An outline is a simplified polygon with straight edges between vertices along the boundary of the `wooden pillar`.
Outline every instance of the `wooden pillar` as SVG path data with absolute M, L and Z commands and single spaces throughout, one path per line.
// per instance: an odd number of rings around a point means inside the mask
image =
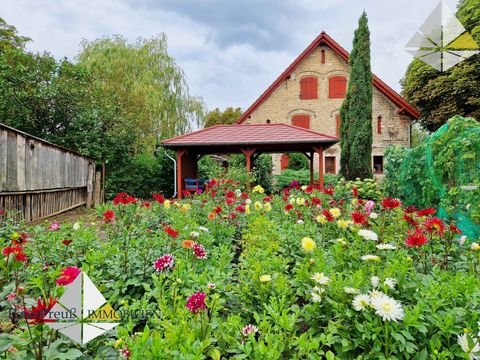
M 177 197 L 178 199 L 182 199 L 183 195 L 184 180 L 182 174 L 182 159 L 183 155 L 187 152 L 183 149 L 177 151 Z
M 323 189 L 324 185 L 324 173 L 323 154 L 323 148 L 322 146 L 318 146 L 313 148 L 316 153 L 318 153 L 319 157 L 319 175 L 318 182 L 321 189 Z
M 313 185 L 314 181 L 314 151 L 310 152 L 309 162 L 310 168 L 309 166 L 310 174 L 310 185 Z
M 255 153 L 256 149 L 241 149 L 241 152 L 245 155 L 246 159 L 247 180 L 247 191 L 250 191 L 250 183 L 251 163 L 251 158 L 254 153 Z

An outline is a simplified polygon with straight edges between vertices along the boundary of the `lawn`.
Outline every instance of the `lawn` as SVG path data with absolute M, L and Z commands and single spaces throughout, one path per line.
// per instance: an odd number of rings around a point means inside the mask
M 3 252 L 0 301 L 1 317 L 0 354 L 9 359 L 45 358 L 54 359 L 98 358 L 165 359 L 384 359 L 474 359 L 479 355 L 480 245 L 464 237 L 456 226 L 436 217 L 436 209 L 418 209 L 403 206 L 398 199 L 384 197 L 374 182 L 339 183 L 336 188 L 291 187 L 275 195 L 266 195 L 259 185 L 246 194 L 235 181 L 213 182 L 206 193 L 175 202 L 157 194 L 149 203 L 121 193 L 112 202 L 98 208 L 93 220 L 42 223 L 28 229 L 12 224 L 4 214 L 0 234 Z M 118 315 L 116 329 L 100 335 L 83 346 L 47 326 L 44 316 L 73 284 L 80 271 L 89 277 Z

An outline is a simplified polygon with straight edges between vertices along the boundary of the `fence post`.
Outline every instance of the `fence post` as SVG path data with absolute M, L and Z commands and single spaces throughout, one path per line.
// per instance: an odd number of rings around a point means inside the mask
M 98 170 L 95 174 L 95 186 L 94 193 L 95 191 L 94 197 L 95 195 L 94 201 L 95 205 L 97 205 L 101 203 L 101 172 L 99 171 Z
M 91 208 L 93 204 L 93 200 L 94 182 L 94 163 L 90 162 L 89 163 L 88 167 L 87 182 L 87 193 L 86 206 L 87 208 Z

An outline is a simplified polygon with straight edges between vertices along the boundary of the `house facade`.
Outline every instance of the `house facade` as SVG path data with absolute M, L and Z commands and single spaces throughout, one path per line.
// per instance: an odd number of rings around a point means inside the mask
M 348 62 L 348 52 L 323 31 L 246 111 L 238 120 L 238 124 L 277 123 L 285 123 L 314 130 L 327 135 L 339 137 L 340 119 L 339 111 L 346 93 L 350 70 Z M 419 112 L 397 93 L 373 74 L 373 88 L 372 101 L 373 105 L 372 120 L 373 139 L 372 152 L 372 168 L 375 174 L 380 176 L 383 172 L 384 150 L 390 144 L 410 146 L 412 121 L 419 117 Z M 341 147 L 338 144 L 324 152 L 324 173 L 338 173 L 340 166 Z M 288 154 L 273 154 L 273 172 L 278 173 L 288 166 Z

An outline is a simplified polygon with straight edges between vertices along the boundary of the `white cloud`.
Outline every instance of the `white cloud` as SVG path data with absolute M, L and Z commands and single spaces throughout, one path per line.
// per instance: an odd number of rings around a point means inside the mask
M 438 0 L 401 0 L 393 1 L 371 0 L 356 2 L 344 0 L 311 0 L 255 1 L 251 0 L 225 1 L 209 0 L 197 1 L 107 0 L 86 1 L 82 0 L 1 0 L 0 5 L 1 16 L 10 24 L 15 25 L 22 35 L 30 36 L 34 41 L 28 47 L 35 51 L 49 51 L 58 58 L 66 56 L 71 59 L 76 56 L 82 39 L 92 40 L 105 36 L 120 34 L 132 41 L 141 36 L 146 38 L 164 31 L 168 35 L 169 51 L 185 71 L 192 94 L 204 98 L 209 108 L 232 106 L 248 107 L 310 42 L 324 29 L 346 49 L 350 50 L 354 30 L 361 12 L 365 9 L 368 13 L 372 45 L 372 70 L 396 90 L 400 90 L 398 82 L 403 75 L 411 59 L 404 49 L 404 45 L 437 4 Z M 456 0 L 447 0 L 448 5 L 454 10 Z

